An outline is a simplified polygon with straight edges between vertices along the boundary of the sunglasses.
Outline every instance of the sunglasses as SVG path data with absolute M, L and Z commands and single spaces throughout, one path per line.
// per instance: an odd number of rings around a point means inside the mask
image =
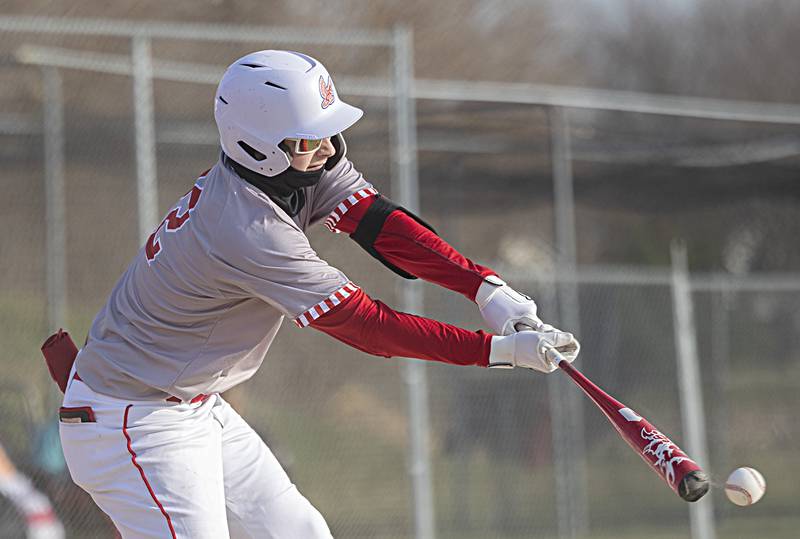
M 293 155 L 303 155 L 312 154 L 319 150 L 323 143 L 324 139 L 287 138 L 284 141 L 290 148 Z

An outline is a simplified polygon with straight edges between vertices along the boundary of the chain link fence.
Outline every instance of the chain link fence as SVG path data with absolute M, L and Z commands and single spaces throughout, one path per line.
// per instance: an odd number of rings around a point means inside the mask
M 692 266 L 727 272 L 693 274 L 692 289 L 709 450 L 709 470 L 718 483 L 735 467 L 748 464 L 762 470 L 770 486 L 766 499 L 745 513 L 724 501 L 718 488 L 712 494 L 717 537 L 783 539 L 795 535 L 799 433 L 793 417 L 800 383 L 797 273 L 772 278 L 759 273 L 797 267 L 793 244 L 800 217 L 788 178 L 797 173 L 798 159 L 790 150 L 800 135 L 793 126 L 662 117 L 588 109 L 570 110 L 578 272 L 573 280 L 556 267 L 551 117 L 543 106 L 426 98 L 417 99 L 421 214 L 462 253 L 492 266 L 539 302 L 543 318 L 557 324 L 567 319 L 558 291 L 576 286 L 584 372 L 603 388 L 644 415 L 680 442 L 685 439 L 679 396 L 668 244 L 676 235 L 687 238 Z M 113 538 L 113 526 L 71 481 L 60 457 L 54 411 L 59 399 L 38 351 L 53 318 L 46 282 L 52 263 L 46 240 L 46 81 L 58 81 L 63 102 L 65 225 L 64 321 L 78 342 L 140 244 L 133 86 L 119 60 L 130 61 L 130 40 L 118 37 L 44 35 L 31 28 L 2 34 L 0 50 L 8 61 L 0 67 L 2 185 L 0 259 L 0 331 L 5 375 L 1 393 L 0 441 L 14 461 L 50 497 L 71 538 Z M 557 424 L 559 396 L 578 390 L 562 377 L 428 365 L 430 459 L 436 538 L 568 538 L 576 530 L 591 538 L 690 537 L 688 509 L 631 453 L 592 405 L 579 396 L 582 422 Z M 336 537 L 369 538 L 417 536 L 409 451 L 411 443 L 405 362 L 366 357 L 316 332 L 285 325 L 258 375 L 226 396 L 270 445 L 302 492 L 324 513 Z M 255 39 L 236 44 L 161 37 L 152 42 L 158 218 L 219 154 L 211 114 L 213 85 L 177 79 L 189 63 L 221 74 L 224 64 L 248 51 L 282 44 Z M 393 98 L 369 89 L 370 81 L 391 79 L 392 52 L 386 49 L 309 43 L 303 50 L 324 60 L 347 100 L 367 111 L 364 119 L 347 132 L 349 157 L 380 191 L 395 197 Z M 395 276 L 381 269 L 352 242 L 321 229 L 310 232 L 312 246 L 372 295 L 397 308 L 404 298 Z M 567 451 L 562 433 L 573 430 L 581 445 L 575 465 L 586 471 L 577 491 L 587 505 L 580 525 L 565 527 L 559 506 L 561 491 L 558 458 Z M 475 306 L 464 298 L 419 282 L 426 315 L 470 328 L 482 326 Z M 0 537 L 24 537 L 24 522 L 8 502 L 0 499 Z M 18 63 L 20 46 L 39 46 L 37 67 Z M 50 63 L 93 60 L 107 71 L 46 66 Z M 625 271 L 597 264 L 635 266 Z M 762 158 L 782 150 L 777 161 Z

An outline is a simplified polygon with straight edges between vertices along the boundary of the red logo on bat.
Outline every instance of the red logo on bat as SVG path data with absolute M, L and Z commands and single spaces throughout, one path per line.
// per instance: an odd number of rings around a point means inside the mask
M 333 84 L 329 75 L 327 85 L 321 75 L 319 81 L 319 89 L 322 100 L 321 107 L 324 109 L 331 105 L 335 99 L 333 88 Z

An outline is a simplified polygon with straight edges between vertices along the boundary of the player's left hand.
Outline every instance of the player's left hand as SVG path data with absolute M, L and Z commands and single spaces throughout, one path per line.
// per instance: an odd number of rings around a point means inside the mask
M 557 349 L 569 362 L 574 361 L 580 350 L 580 342 L 570 333 L 565 333 L 549 324 L 543 322 L 538 316 L 536 303 L 527 295 L 519 293 L 496 276 L 488 276 L 482 283 L 476 295 L 476 300 L 483 318 L 488 327 L 495 333 L 502 335 L 510 335 L 520 331 L 523 326 L 540 333 L 557 333 L 571 336 L 568 342 L 560 343 Z
M 484 321 L 492 332 L 501 335 L 509 335 L 516 332 L 515 325 L 522 324 L 540 332 L 553 331 L 553 327 L 544 323 L 537 315 L 537 305 L 531 298 L 518 292 L 508 285 L 497 276 L 493 275 L 485 278 L 476 295 L 476 301 Z

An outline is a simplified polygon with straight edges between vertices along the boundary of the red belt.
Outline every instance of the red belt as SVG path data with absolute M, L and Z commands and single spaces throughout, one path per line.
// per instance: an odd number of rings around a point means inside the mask
M 192 404 L 199 402 L 205 401 L 210 395 L 200 394 L 187 401 Z M 172 396 L 165 399 L 166 401 L 179 403 L 186 402 L 175 396 Z M 82 381 L 76 370 L 73 379 L 77 380 Z

